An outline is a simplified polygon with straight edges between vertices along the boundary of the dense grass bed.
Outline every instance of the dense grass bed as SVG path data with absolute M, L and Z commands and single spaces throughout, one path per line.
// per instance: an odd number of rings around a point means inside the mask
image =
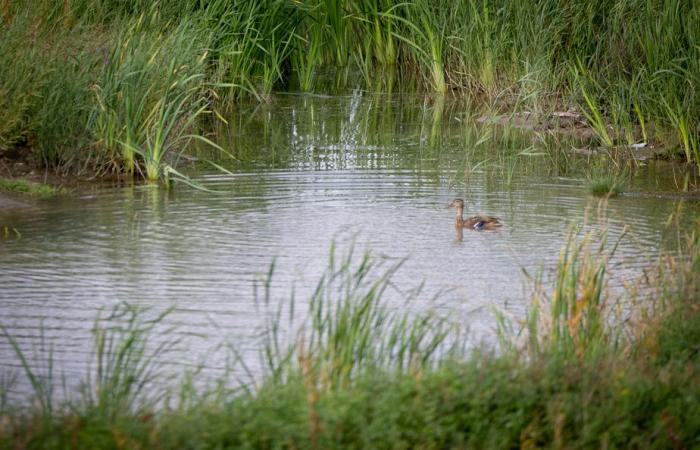
M 396 266 L 385 268 L 370 258 L 333 258 L 311 301 L 304 334 L 288 343 L 279 340 L 279 318 L 272 322 L 262 353 L 268 363 L 265 375 L 242 388 L 233 389 L 233 379 L 224 378 L 207 389 L 185 376 L 179 386 L 164 388 L 173 373 L 161 371 L 157 355 L 167 351 L 167 344 L 147 345 L 162 317 L 149 318 L 130 306 L 121 306 L 95 324 L 95 362 L 80 391 L 61 401 L 54 397 L 49 371 L 36 369 L 12 336 L 4 332 L 26 370 L 22 376 L 35 388 L 30 403 L 2 402 L 0 413 L 0 445 L 4 448 L 363 448 L 696 448 L 700 443 L 700 257 L 697 237 L 688 242 L 688 257 L 665 258 L 637 284 L 646 295 L 609 299 L 605 281 L 607 251 L 592 251 L 590 235 L 565 245 L 552 288 L 535 287 L 532 306 L 524 323 L 510 328 L 503 321 L 499 348 L 464 350 L 453 324 L 429 315 L 409 315 L 388 309 L 382 295 Z M 621 300 L 629 307 L 622 323 L 608 315 Z
M 495 112 L 531 112 L 546 118 L 550 112 L 572 109 L 581 113 L 598 144 L 609 148 L 643 143 L 664 148 L 670 156 L 699 162 L 700 60 L 700 6 L 692 0 L 540 1 L 464 1 L 323 0 L 205 1 L 163 0 L 159 2 L 107 0 L 1 0 L 0 39 L 0 152 L 17 148 L 44 165 L 74 171 L 123 171 L 154 180 L 175 174 L 164 155 L 181 150 L 191 139 L 203 139 L 211 121 L 219 121 L 242 101 L 266 102 L 275 89 L 313 91 L 319 88 L 319 74 L 336 71 L 335 87 L 397 92 L 421 91 L 434 95 L 473 96 Z
M 46 198 L 55 196 L 63 192 L 63 189 L 40 183 L 31 182 L 23 179 L 9 178 L 0 177 L 0 191 L 4 191 L 24 194 Z
M 301 377 L 282 384 L 266 385 L 253 396 L 243 396 L 230 401 L 203 403 L 191 408 L 155 415 L 126 415 L 110 420 L 90 410 L 55 419 L 52 423 L 23 423 L 14 438 L 4 436 L 5 448 L 271 448 L 495 448 L 693 448 L 699 444 L 700 414 L 698 372 L 677 363 L 656 368 L 634 367 L 614 368 L 602 362 L 598 364 L 540 361 L 525 366 L 506 359 L 484 358 L 418 374 L 373 373 L 361 376 L 351 385 L 318 393 L 310 401 L 310 393 Z

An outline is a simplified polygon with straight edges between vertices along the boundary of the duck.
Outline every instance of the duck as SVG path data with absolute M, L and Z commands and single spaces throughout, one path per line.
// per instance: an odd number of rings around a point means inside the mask
M 487 215 L 477 215 L 464 219 L 463 214 L 465 203 L 463 199 L 455 198 L 446 208 L 456 208 L 457 212 L 455 220 L 455 226 L 458 228 L 469 228 L 476 231 L 491 230 L 501 227 L 503 225 L 498 217 L 495 217 Z

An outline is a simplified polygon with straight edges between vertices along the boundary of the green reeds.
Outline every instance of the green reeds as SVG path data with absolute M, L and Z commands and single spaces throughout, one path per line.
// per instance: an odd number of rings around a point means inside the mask
M 203 10 L 204 24 L 212 32 L 212 43 L 215 68 L 213 79 L 214 85 L 222 90 L 223 97 L 235 102 L 246 96 L 253 96 L 261 101 L 268 99 L 274 85 L 283 79 L 284 65 L 288 63 L 296 47 L 296 29 L 300 21 L 298 12 L 299 8 L 283 0 L 267 0 L 263 2 L 254 2 L 240 1 L 230 2 L 219 0 L 212 3 Z
M 391 66 L 397 64 L 397 53 L 399 45 L 395 36 L 395 32 L 396 26 L 395 21 L 391 16 L 386 14 L 393 8 L 394 2 L 387 0 L 366 0 L 356 3 L 357 10 L 354 15 L 357 27 L 364 37 L 363 42 L 368 46 L 361 51 L 366 59 L 373 60 L 381 66 Z
M 589 88 L 584 85 L 587 83 L 596 83 L 589 73 L 588 75 L 579 60 L 578 66 L 574 71 L 574 81 L 585 101 L 585 107 L 583 111 L 589 125 L 598 137 L 602 145 L 609 147 L 613 147 L 615 143 L 614 138 L 611 134 L 603 114 L 597 101 L 593 96 Z
M 444 56 L 444 47 L 446 43 L 446 30 L 440 20 L 450 15 L 446 10 L 442 10 L 424 1 L 410 3 L 401 3 L 382 15 L 389 20 L 402 24 L 401 30 L 394 33 L 394 37 L 406 44 L 413 61 L 417 62 L 422 73 L 427 72 L 426 77 L 431 88 L 438 93 L 447 93 L 448 86 L 445 79 Z M 401 8 L 406 8 L 405 17 L 397 10 Z M 438 16 L 437 11 L 443 11 Z
M 337 66 L 342 67 L 347 66 L 351 45 L 350 34 L 351 30 L 350 26 L 350 22 L 346 8 L 346 0 L 319 0 L 314 8 L 318 15 L 316 22 L 325 31 L 326 35 L 330 37 L 331 45 L 328 50 Z
M 696 163 L 700 164 L 700 136 L 695 129 L 698 126 L 688 122 L 688 116 L 677 102 L 672 106 L 664 100 L 667 110 L 668 117 L 672 125 L 677 131 L 681 145 L 686 161 L 690 162 L 694 159 Z
M 168 32 L 167 38 L 162 36 L 163 31 L 149 25 L 159 19 L 143 16 L 117 40 L 122 43 L 110 51 L 100 80 L 93 88 L 99 109 L 95 110 L 92 119 L 96 136 L 102 145 L 113 152 L 119 149 L 123 167 L 133 173 L 138 164 L 137 155 L 143 166 L 138 168 L 147 180 L 154 181 L 166 178 L 167 153 L 183 149 L 191 138 L 205 139 L 192 133 L 196 128 L 196 121 L 208 106 L 203 83 L 207 53 L 204 49 L 207 36 L 198 36 L 191 26 L 184 24 Z
M 117 306 L 105 317 L 97 316 L 93 330 L 95 362 L 94 370 L 82 385 L 81 411 L 113 421 L 120 417 L 132 414 L 140 416 L 152 412 L 155 406 L 164 399 L 168 391 L 166 386 L 158 386 L 164 381 L 162 370 L 162 360 L 178 342 L 169 338 L 149 347 L 149 340 L 155 333 L 155 327 L 161 324 L 169 309 L 151 318 L 147 317 L 144 311 L 129 305 L 123 304 Z
M 0 36 L 3 43 L 0 47 L 0 153 L 11 149 L 15 146 L 26 142 L 31 129 L 31 109 L 36 99 L 38 88 L 43 82 L 45 75 L 42 65 L 37 61 L 38 57 L 37 52 L 26 45 L 24 29 L 29 26 L 30 20 L 25 14 L 10 20 L 6 18 Z M 5 1 L 5 6 L 9 12 L 9 5 Z M 25 54 L 23 59 L 15 56 Z
M 211 101 L 222 111 L 250 98 L 267 102 L 275 89 L 286 89 L 293 71 L 303 91 L 322 88 L 313 82 L 320 70 L 340 69 L 339 85 L 346 86 L 353 70 L 360 70 L 367 88 L 385 89 L 377 74 L 395 65 L 399 90 L 414 90 L 411 80 L 421 79 L 430 92 L 484 95 L 501 111 L 531 107 L 538 111 L 581 110 L 604 146 L 644 142 L 671 149 L 680 147 L 686 160 L 697 163 L 700 156 L 700 32 L 700 5 L 686 0 L 670 0 L 659 3 L 642 0 L 590 2 L 575 0 L 564 5 L 554 0 L 538 2 L 469 0 L 464 2 L 368 0 L 349 2 L 341 0 L 311 0 L 291 2 L 285 0 L 188 2 L 183 0 L 160 2 L 106 0 L 34 1 L 3 1 L 0 62 L 0 152 L 16 148 L 49 165 L 74 170 L 103 170 L 106 165 L 117 171 L 146 171 L 141 155 L 132 148 L 145 146 L 137 125 L 129 132 L 125 123 L 140 124 L 150 115 L 166 83 L 175 81 L 165 54 L 173 58 L 180 82 L 193 75 L 199 88 L 182 104 L 187 118 Z M 203 134 L 192 129 L 185 134 Z M 154 129 L 152 142 L 159 141 Z
M 84 136 L 79 130 L 85 126 L 86 110 L 84 102 L 87 92 L 81 87 L 89 83 L 89 66 L 81 66 L 79 62 L 81 51 L 70 36 L 62 30 L 53 31 L 36 23 L 36 16 L 30 11 L 22 10 L 13 15 L 12 20 L 0 27 L 0 39 L 3 43 L 0 49 L 0 126 L 0 152 L 18 147 L 29 153 L 26 158 L 40 161 L 52 168 L 63 167 L 76 157 L 78 147 L 85 144 Z M 35 31 L 33 35 L 28 32 L 33 26 Z
M 323 37 L 317 28 L 312 28 L 303 35 L 294 40 L 296 46 L 292 52 L 292 63 L 298 79 L 299 85 L 302 91 L 309 92 L 313 90 L 316 73 L 320 66 L 323 44 Z
M 541 280 L 536 283 L 535 297 L 527 318 L 527 354 L 534 359 L 542 354 L 570 358 L 599 357 L 607 351 L 615 351 L 614 345 L 616 341 L 607 327 L 608 302 L 606 286 L 606 273 L 608 269 L 608 258 L 614 251 L 614 247 L 609 253 L 605 254 L 605 236 L 601 241 L 597 249 L 591 250 L 592 243 L 590 233 L 578 241 L 573 233 L 560 252 L 553 289 L 550 296 L 545 295 L 541 288 Z M 549 311 L 541 310 L 548 307 Z
M 447 322 L 426 312 L 416 315 L 397 310 L 388 303 L 385 292 L 391 288 L 391 277 L 400 267 L 402 262 L 388 264 L 365 253 L 358 259 L 352 248 L 340 258 L 332 246 L 328 267 L 321 277 L 308 303 L 307 318 L 293 334 L 287 333 L 287 337 L 297 336 L 289 346 L 279 341 L 280 312 L 274 313 L 264 351 L 266 364 L 272 379 L 280 380 L 292 373 L 301 373 L 308 385 L 320 390 L 335 389 L 346 385 L 363 373 L 375 370 L 387 370 L 403 372 L 414 372 L 426 369 L 448 354 L 451 348 L 447 338 L 452 330 Z M 402 304 L 409 303 L 418 292 L 402 300 Z
M 53 348 L 52 344 L 46 341 L 43 326 L 40 326 L 41 332 L 38 340 L 40 345 L 34 347 L 33 355 L 29 356 L 14 336 L 9 333 L 4 325 L 0 324 L 0 336 L 7 340 L 13 353 L 19 362 L 21 369 L 27 380 L 32 390 L 31 399 L 34 405 L 38 405 L 38 409 L 35 413 L 45 425 L 50 425 L 54 412 L 56 380 L 55 381 Z
M 535 278 L 533 303 L 524 323 L 524 344 L 504 336 L 500 351 L 448 352 L 462 339 L 429 314 L 405 315 L 405 303 L 384 302 L 396 264 L 385 265 L 372 258 L 331 257 L 307 311 L 305 326 L 286 335 L 291 341 L 279 341 L 284 325 L 282 311 L 267 294 L 265 300 L 273 308 L 266 351 L 275 373 L 246 390 L 229 390 L 228 379 L 218 380 L 212 394 L 197 394 L 192 378 L 182 381 L 180 403 L 173 408 L 163 401 L 163 367 L 156 362 L 169 351 L 166 345 L 148 346 L 164 315 L 147 318 L 144 311 L 122 305 L 95 324 L 95 354 L 93 372 L 78 395 L 59 406 L 16 341 L 5 331 L 4 336 L 19 355 L 26 378 L 35 377 L 40 407 L 31 415 L 19 406 L 3 409 L 0 437 L 2 448 L 225 448 L 418 448 L 613 447 L 691 448 L 698 443 L 699 419 L 698 351 L 700 242 L 694 233 L 679 257 L 662 257 L 658 267 L 644 272 L 634 292 L 616 293 L 605 284 L 615 248 L 589 234 L 577 238 L 573 232 L 563 247 L 552 279 Z M 612 315 L 618 305 L 623 307 L 622 318 Z M 633 314 L 638 306 L 644 314 Z
M 33 413 L 46 424 L 47 432 L 51 432 L 54 413 L 68 411 L 91 420 L 99 419 L 111 422 L 131 415 L 142 416 L 153 412 L 156 405 L 164 400 L 168 390 L 168 386 L 162 385 L 162 359 L 177 346 L 178 340 L 170 337 L 152 345 L 150 341 L 156 334 L 155 328 L 160 325 L 169 310 L 156 315 L 147 315 L 145 310 L 124 304 L 113 308 L 105 317 L 98 315 L 93 329 L 94 347 L 94 365 L 78 387 L 78 396 L 74 397 L 67 391 L 62 393 L 62 400 L 58 402 L 56 391 L 59 386 L 54 364 L 53 347 L 42 333 L 39 340 L 39 352 L 30 355 L 5 328 L 0 326 L 1 336 L 7 340 L 20 363 L 23 374 L 28 380 L 32 389 L 32 400 L 41 408 Z M 170 334 L 167 328 L 161 333 Z

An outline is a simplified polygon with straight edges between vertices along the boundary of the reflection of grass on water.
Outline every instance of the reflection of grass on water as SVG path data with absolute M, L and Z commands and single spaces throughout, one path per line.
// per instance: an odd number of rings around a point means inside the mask
M 390 309 L 383 295 L 397 266 L 385 267 L 371 257 L 332 259 L 313 295 L 304 328 L 291 336 L 291 346 L 283 343 L 283 310 L 272 313 L 263 355 L 268 371 L 263 379 L 241 391 L 226 390 L 227 378 L 211 391 L 197 391 L 188 378 L 177 392 L 162 389 L 163 374 L 156 357 L 168 344 L 150 351 L 146 344 L 160 318 L 149 321 L 127 306 L 116 309 L 112 319 L 95 328 L 96 366 L 78 396 L 64 405 L 52 398 L 48 382 L 26 362 L 19 344 L 6 333 L 34 387 L 36 401 L 23 408 L 5 402 L 1 412 L 0 444 L 7 448 L 499 448 L 532 447 L 587 448 L 609 447 L 664 448 L 689 448 L 699 445 L 700 313 L 700 240 L 694 235 L 683 258 L 663 258 L 656 268 L 646 271 L 636 290 L 615 299 L 606 288 L 611 250 L 587 237 L 572 239 L 563 247 L 551 290 L 536 281 L 530 310 L 522 326 L 501 319 L 500 351 L 478 350 L 468 354 L 461 345 L 461 334 L 446 321 L 424 313 L 411 315 Z

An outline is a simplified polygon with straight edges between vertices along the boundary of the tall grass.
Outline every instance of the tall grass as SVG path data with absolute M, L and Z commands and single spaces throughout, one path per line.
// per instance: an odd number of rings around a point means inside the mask
M 322 276 L 309 300 L 307 321 L 298 331 L 296 341 L 283 354 L 278 351 L 285 346 L 273 339 L 266 347 L 271 374 L 279 374 L 290 368 L 287 364 L 291 361 L 296 361 L 295 369 L 300 370 L 308 383 L 320 389 L 335 389 L 349 383 L 359 374 L 368 370 L 384 370 L 411 371 L 424 370 L 450 349 L 446 339 L 450 331 L 449 324 L 427 314 L 422 317 L 413 317 L 406 311 L 400 312 L 392 309 L 386 300 L 386 291 L 392 289 L 391 276 L 401 267 L 401 261 L 384 268 L 381 260 L 371 258 L 367 252 L 358 259 L 351 250 L 339 258 L 332 247 L 327 270 Z M 414 294 L 401 302 L 409 303 Z
M 112 20 L 110 27 L 91 23 L 97 10 L 79 2 L 69 2 L 69 13 L 45 3 L 38 5 L 36 13 L 26 8 L 14 16 L 4 32 L 17 47 L 34 59 L 25 67 L 21 59 L 7 97 L 12 103 L 4 110 L 12 114 L 2 134 L 3 148 L 24 143 L 45 166 L 75 170 L 110 170 L 136 172 L 151 180 L 162 178 L 168 172 L 163 169 L 176 158 L 165 159 L 168 154 L 183 149 L 192 135 L 198 135 L 198 118 L 209 105 L 209 91 L 203 81 L 207 65 L 209 34 L 189 23 L 169 23 L 158 10 L 144 7 L 141 15 L 127 19 L 114 16 L 114 10 L 101 20 Z M 3 54 L 6 63 L 17 54 Z M 70 13 L 70 24 L 65 21 Z M 35 34 L 28 33 L 33 27 Z
M 138 123 L 152 112 L 152 98 L 163 92 L 165 82 L 175 82 L 163 55 L 173 56 L 180 90 L 197 84 L 183 104 L 183 116 L 191 117 L 205 105 L 224 110 L 249 99 L 270 101 L 274 89 L 286 89 L 294 79 L 304 91 L 319 89 L 318 74 L 329 69 L 339 71 L 338 84 L 358 83 L 352 74 L 359 71 L 367 88 L 411 90 L 416 78 L 428 92 L 483 96 L 500 110 L 552 111 L 573 108 L 583 113 L 605 147 L 643 142 L 665 146 L 672 154 L 678 149 L 686 161 L 699 161 L 700 62 L 700 11 L 697 3 L 687 0 L 648 1 L 632 0 L 599 2 L 546 0 L 539 3 L 471 0 L 454 4 L 450 2 L 371 0 L 352 2 L 337 0 L 308 0 L 291 3 L 285 0 L 188 2 L 184 1 L 139 2 L 70 0 L 65 2 L 10 0 L 3 2 L 0 89 L 2 101 L 0 128 L 0 151 L 27 147 L 37 151 L 36 158 L 52 166 L 81 167 L 80 162 L 109 161 L 116 169 L 131 172 L 147 151 L 138 152 L 122 120 Z M 127 77 L 132 90 L 130 103 L 114 100 Z M 192 134 L 204 135 L 206 122 L 194 119 Z M 386 71 L 399 74 L 383 82 L 378 75 Z M 152 126 L 164 127 L 162 120 L 151 120 Z M 186 138 L 173 146 L 183 149 Z
M 3 63 L 0 68 L 0 152 L 6 151 L 17 145 L 25 144 L 31 129 L 31 108 L 35 101 L 38 94 L 37 87 L 42 84 L 45 75 L 32 60 L 36 60 L 38 52 L 29 50 L 23 42 L 28 38 L 24 31 L 28 28 L 30 20 L 25 16 L 13 17 L 7 12 L 3 20 L 6 24 L 10 20 L 20 25 L 5 28 L 2 34 L 3 44 L 0 48 L 0 59 Z M 15 55 L 30 52 L 23 58 L 15 59 Z M 8 11 L 9 6 L 6 2 L 3 10 Z M 9 64 L 11 60 L 15 60 L 14 64 Z
M 3 44 L 0 49 L 3 69 L 0 80 L 0 151 L 10 150 L 14 147 L 34 148 L 34 158 L 46 165 L 55 166 L 69 162 L 76 157 L 76 149 L 85 143 L 77 125 L 84 127 L 87 112 L 84 103 L 90 78 L 91 64 L 84 67 L 74 55 L 82 50 L 74 43 L 70 43 L 65 33 L 52 31 L 36 23 L 36 17 L 25 10 L 12 15 L 12 21 L 1 29 Z
M 268 99 L 273 87 L 285 77 L 285 65 L 289 63 L 297 39 L 296 28 L 299 22 L 298 9 L 288 2 L 281 0 L 267 0 L 260 2 L 234 1 L 217 0 L 208 4 L 200 14 L 203 18 L 201 25 L 212 32 L 213 70 L 211 74 L 212 81 L 220 89 L 224 99 L 231 101 L 237 101 L 246 96 L 252 96 L 261 101 Z
M 121 156 L 122 164 L 128 171 L 133 172 L 139 160 L 143 166 L 138 169 L 148 180 L 155 181 L 167 175 L 164 170 L 168 163 L 165 159 L 168 154 L 185 147 L 192 131 L 196 131 L 196 120 L 208 108 L 207 89 L 203 84 L 206 66 L 208 37 L 186 23 L 170 26 L 160 26 L 158 12 L 149 16 L 143 15 L 115 38 L 116 45 L 105 55 L 106 62 L 99 80 L 92 87 L 98 106 L 93 112 L 92 120 L 96 138 L 104 147 Z
M 403 25 L 404 32 L 400 31 L 394 34 L 396 38 L 404 42 L 409 50 L 409 62 L 427 73 L 425 76 L 434 91 L 440 93 L 445 93 L 448 88 L 445 78 L 445 66 L 444 62 L 446 41 L 446 18 L 450 17 L 450 11 L 437 7 L 426 1 L 419 1 L 412 4 L 403 4 L 407 8 L 406 17 L 397 15 L 394 8 L 384 15 L 389 19 L 399 22 Z
M 168 340 L 148 345 L 164 316 L 148 318 L 131 307 L 121 306 L 95 324 L 95 364 L 79 396 L 62 403 L 51 397 L 51 388 L 36 377 L 35 367 L 12 336 L 5 332 L 23 364 L 25 376 L 36 380 L 35 391 L 42 407 L 28 415 L 15 408 L 5 409 L 0 441 L 5 446 L 93 448 L 136 447 L 182 448 L 203 447 L 387 448 L 534 447 L 692 447 L 698 444 L 700 410 L 695 399 L 700 392 L 697 376 L 700 284 L 697 275 L 700 262 L 697 233 L 691 237 L 682 257 L 665 257 L 642 277 L 635 290 L 617 296 L 606 286 L 614 248 L 588 234 L 566 242 L 550 282 L 540 278 L 533 286 L 533 303 L 518 335 L 503 335 L 498 354 L 483 348 L 471 354 L 460 350 L 461 336 L 434 315 L 408 314 L 385 297 L 396 265 L 384 265 L 374 258 L 330 255 L 328 270 L 322 275 L 300 328 L 284 330 L 284 314 L 266 293 L 265 299 L 273 309 L 263 352 L 271 372 L 247 390 L 229 390 L 227 377 L 217 382 L 212 395 L 199 394 L 189 379 L 182 382 L 180 404 L 166 409 L 160 401 L 167 396 L 160 359 L 169 350 Z
M 614 249 L 606 250 L 604 236 L 596 249 L 590 233 L 578 240 L 573 233 L 561 251 L 552 288 L 548 294 L 541 279 L 536 279 L 532 306 L 525 321 L 527 337 L 524 350 L 529 358 L 539 358 L 543 355 L 567 358 L 597 358 L 611 351 L 617 351 L 617 339 L 614 329 L 610 329 L 610 317 L 611 308 L 608 302 L 607 277 L 610 256 L 614 253 Z
M 106 317 L 98 317 L 93 328 L 95 365 L 93 371 L 81 387 L 80 410 L 112 420 L 131 414 L 140 416 L 153 410 L 157 404 L 163 400 L 167 392 L 166 386 L 158 386 L 164 382 L 162 360 L 177 342 L 170 338 L 151 345 L 150 340 L 156 334 L 155 329 L 163 320 L 168 311 L 158 314 L 153 317 L 147 317 L 144 311 L 132 306 L 124 304 L 113 308 Z

